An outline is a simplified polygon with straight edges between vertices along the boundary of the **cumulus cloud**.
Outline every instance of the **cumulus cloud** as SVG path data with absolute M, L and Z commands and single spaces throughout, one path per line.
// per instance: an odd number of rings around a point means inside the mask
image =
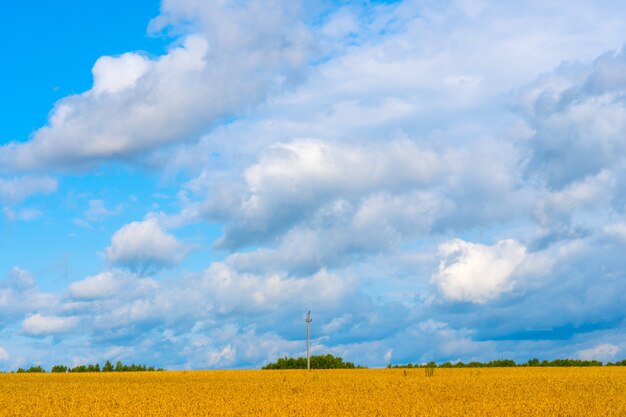
M 225 181 L 202 207 L 190 207 L 186 214 L 194 212 L 224 225 L 224 236 L 216 243 L 218 247 L 236 251 L 247 246 L 260 245 L 258 249 L 235 253 L 227 260 L 233 265 L 246 270 L 262 268 L 266 265 L 278 270 L 308 274 L 321 268 L 343 266 L 370 253 L 379 253 L 395 248 L 410 239 L 450 229 L 486 226 L 498 221 L 525 216 L 534 204 L 528 191 L 519 186 L 517 175 L 511 168 L 519 165 L 518 155 L 511 145 L 488 142 L 466 147 L 437 146 L 429 142 L 401 138 L 383 144 L 369 141 L 357 144 L 315 139 L 301 139 L 269 146 L 258 161 L 243 170 L 242 181 Z M 503 152 L 506 157 L 492 158 L 494 150 Z
M 313 308 L 320 326 L 317 335 L 332 333 L 340 339 L 350 333 L 362 338 L 375 338 L 402 324 L 402 320 L 395 320 L 356 288 L 354 281 L 323 271 L 304 277 L 295 277 L 284 274 L 262 274 L 240 273 L 222 263 L 214 263 L 204 272 L 184 276 L 158 283 L 153 280 L 118 271 L 110 271 L 70 284 L 66 298 L 49 309 L 56 317 L 79 316 L 95 344 L 117 343 L 130 344 L 139 343 L 149 334 L 159 338 L 166 337 L 180 349 L 199 360 L 194 367 L 207 363 L 206 351 L 213 349 L 219 352 L 230 343 L 238 361 L 247 360 L 266 361 L 274 350 L 248 355 L 249 346 L 226 338 L 215 339 L 219 328 L 233 326 L 239 329 L 233 337 L 238 338 L 247 333 L 252 339 L 272 339 L 277 346 L 293 346 L 285 340 L 300 338 L 301 321 L 298 317 L 303 308 Z M 347 308 L 355 317 L 350 326 L 338 329 L 336 325 L 322 331 L 324 323 L 329 322 Z M 368 326 L 359 325 L 363 320 L 370 322 Z M 200 342 L 207 350 L 196 348 Z M 212 339 L 204 342 L 208 332 Z M 30 334 L 38 332 L 29 327 Z M 196 347 L 186 346 L 192 341 Z
M 397 361 L 527 359 L 542 351 L 545 357 L 607 357 L 624 344 L 624 276 L 626 168 L 623 143 L 623 52 L 610 52 L 591 62 L 584 62 L 624 41 L 624 6 L 587 5 L 582 1 L 527 4 L 500 2 L 443 2 L 352 5 L 322 13 L 308 29 L 302 22 L 309 6 L 296 2 L 248 1 L 213 4 L 195 0 L 165 1 L 151 28 L 182 35 L 165 55 L 153 58 L 136 52 L 98 59 L 93 68 L 94 84 L 90 91 L 60 100 L 47 123 L 29 142 L 6 145 L 0 151 L 2 170 L 93 167 L 104 161 L 145 158 L 156 167 L 196 174 L 178 194 L 182 212 L 130 223 L 116 232 L 104 253 L 109 263 L 143 273 L 179 264 L 188 249 L 171 231 L 182 224 L 208 220 L 224 231 L 216 246 L 232 252 L 199 273 L 183 272 L 170 279 L 155 280 L 119 270 L 104 271 L 73 283 L 58 297 L 40 292 L 28 278 L 0 285 L 0 321 L 14 324 L 27 315 L 32 330 L 23 333 L 44 335 L 78 328 L 78 316 L 95 360 L 112 355 L 143 360 L 147 357 L 171 367 L 253 367 L 280 356 L 303 354 L 303 314 L 310 308 L 314 313 L 314 352 L 339 354 L 354 361 L 375 366 Z M 95 222 L 118 211 L 92 199 L 85 217 Z M 302 71 L 311 60 L 311 30 L 324 58 Z M 69 342 L 56 350 L 69 357 L 86 355 Z M 502 100 L 506 95 L 516 103 L 511 113 Z M 4 201 L 24 200 L 11 190 Z M 207 132 L 195 146 L 186 143 Z M 561 61 L 583 60 L 556 68 Z
M 93 78 L 93 85 L 92 90 L 95 95 L 99 95 L 107 93 L 111 94 L 120 92 L 126 89 L 132 89 L 140 78 L 148 72 L 152 63 L 149 59 L 140 55 L 133 53 L 126 53 L 116 57 L 104 56 L 98 59 L 92 68 Z
M 186 360 L 180 365 L 185 369 L 196 367 L 200 364 L 202 368 L 240 368 L 259 367 L 279 357 L 285 356 L 288 352 L 298 351 L 302 355 L 304 346 L 300 341 L 288 340 L 273 333 L 265 332 L 259 332 L 250 327 L 244 328 L 235 324 L 228 324 L 223 326 L 213 326 L 209 329 L 197 328 L 198 332 L 193 332 L 179 341 L 185 343 L 181 346 Z
M 586 360 L 592 360 L 607 361 L 612 359 L 621 351 L 620 347 L 614 344 L 610 343 L 602 343 L 604 344 L 599 344 L 591 348 L 582 350 L 578 352 L 578 358 Z
M 17 267 L 13 267 L 10 272 L 7 278 L 2 282 L 1 287 L 8 288 L 12 288 L 18 290 L 27 290 L 35 287 L 36 282 L 33 276 L 27 271 L 21 268 Z
M 220 245 L 233 248 L 270 237 L 285 230 L 303 218 L 314 216 L 319 209 L 326 206 L 328 212 L 339 211 L 369 194 L 384 190 L 401 190 L 427 184 L 437 175 L 439 159 L 432 151 L 407 140 L 375 147 L 359 147 L 308 139 L 273 145 L 266 152 L 259 162 L 245 170 L 242 195 L 229 193 L 223 198 L 209 201 L 205 211 L 210 217 L 229 222 L 229 227 Z
M 278 275 L 268 275 L 240 274 L 223 264 L 215 263 L 205 273 L 201 283 L 205 290 L 213 293 L 212 297 L 216 311 L 224 314 L 234 311 L 247 311 L 251 312 L 262 311 L 282 310 L 288 305 L 293 307 L 296 303 L 304 306 L 314 303 L 320 308 L 335 306 L 346 294 L 351 289 L 349 283 L 344 282 L 340 277 L 321 271 L 307 279 L 301 279 Z
M 441 258 L 438 271 L 432 278 L 446 298 L 455 301 L 467 301 L 477 303 L 484 303 L 497 298 L 502 294 L 512 290 L 515 283 L 512 279 L 516 267 L 521 264 L 526 256 L 526 248 L 515 240 L 502 240 L 491 246 L 468 242 L 458 239 L 443 243 L 439 247 Z
M 105 249 L 105 255 L 108 261 L 116 265 L 124 266 L 137 271 L 143 271 L 175 266 L 182 260 L 188 251 L 188 247 L 176 239 L 176 237 L 164 231 L 156 220 L 150 219 L 139 222 L 132 222 L 124 226 L 113 235 L 110 246 Z
M 71 297 L 79 299 L 96 299 L 109 297 L 117 294 L 122 287 L 123 283 L 120 279 L 116 278 L 114 272 L 108 271 L 92 276 L 88 277 L 83 280 L 71 283 L 69 286 L 69 293 Z
M 22 331 L 26 334 L 32 336 L 44 336 L 63 333 L 73 330 L 78 324 L 78 317 L 70 317 L 48 316 L 37 313 L 37 314 L 30 315 L 23 320 L 22 325 Z
M 616 52 L 609 52 L 597 58 L 591 65 L 579 64 L 564 65 L 555 72 L 547 74 L 520 92 L 519 104 L 532 128 L 535 132 L 531 140 L 532 150 L 532 158 L 529 165 L 529 174 L 540 176 L 551 188 L 560 189 L 573 182 L 580 181 L 588 176 L 597 175 L 623 161 L 626 156 L 626 147 L 622 139 L 626 131 L 626 108 L 623 102 L 623 95 L 626 90 L 626 79 L 621 75 L 626 65 L 626 49 Z
M 354 297 L 355 302 L 359 302 L 360 297 L 350 281 L 324 271 L 309 276 L 296 278 L 282 274 L 262 274 L 240 273 L 222 263 L 214 263 L 201 274 L 193 274 L 157 285 L 153 280 L 133 278 L 126 281 L 120 294 L 106 301 L 107 308 L 100 315 L 95 325 L 101 324 L 106 327 L 125 326 L 143 322 L 150 323 L 184 323 L 196 320 L 234 320 L 240 324 L 256 317 L 276 314 L 281 315 L 286 311 L 293 311 L 308 305 L 316 305 L 319 310 L 335 311 L 348 296 Z M 86 284 L 92 286 L 94 278 L 80 282 L 79 288 Z
M 46 125 L 35 132 L 29 142 L 8 144 L 0 148 L 0 166 L 5 170 L 34 170 L 50 168 L 65 170 L 81 169 L 112 160 L 127 160 L 164 145 L 191 139 L 220 118 L 227 117 L 264 99 L 271 89 L 279 89 L 281 84 L 303 69 L 310 55 L 312 39 L 303 23 L 297 2 L 275 2 L 260 0 L 251 0 L 237 3 L 227 2 L 207 5 L 188 2 L 165 2 L 162 7 L 163 13 L 152 27 L 166 28 L 172 26 L 186 34 L 164 55 L 152 58 L 131 51 L 116 57 L 102 56 L 93 67 L 94 84 L 90 90 L 80 94 L 69 96 L 57 102 Z M 184 26 L 189 18 L 206 23 L 192 27 Z M 264 17 L 261 23 L 257 17 L 261 11 Z
M 43 292 L 37 288 L 35 279 L 30 273 L 18 267 L 13 267 L 6 279 L 0 281 L 0 323 L 5 323 L 26 313 L 51 307 L 57 303 L 58 297 L 54 295 Z

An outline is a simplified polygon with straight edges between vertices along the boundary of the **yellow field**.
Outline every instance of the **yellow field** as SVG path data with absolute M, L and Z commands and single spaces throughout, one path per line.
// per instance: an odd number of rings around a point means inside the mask
M 252 416 L 256 415 L 277 416 L 601 416 L 626 416 L 626 367 L 607 368 L 437 369 L 429 379 L 421 369 L 367 370 L 291 371 L 220 371 L 80 374 L 0 374 L 0 416 Z

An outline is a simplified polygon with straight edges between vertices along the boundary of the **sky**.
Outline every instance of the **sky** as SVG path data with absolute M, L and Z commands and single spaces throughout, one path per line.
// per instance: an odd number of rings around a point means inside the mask
M 576 358 L 616 361 L 626 356 L 626 4 L 612 1 L 539 1 L 437 0 L 369 1 L 227 0 L 59 1 L 11 0 L 2 4 L 0 32 L 2 97 L 0 111 L 0 372 L 33 365 L 80 364 L 119 360 L 176 369 L 258 368 L 279 357 L 306 355 L 306 311 L 312 310 L 312 354 L 330 353 L 370 368 L 409 362 Z

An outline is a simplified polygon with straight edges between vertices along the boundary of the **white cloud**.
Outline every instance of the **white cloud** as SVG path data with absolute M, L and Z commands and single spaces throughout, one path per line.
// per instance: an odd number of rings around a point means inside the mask
M 326 323 L 323 327 L 323 331 L 326 333 L 332 333 L 337 331 L 350 324 L 352 320 L 352 316 L 348 314 L 345 314 L 338 317 L 333 318 L 330 322 Z
M 369 190 L 372 186 L 389 188 L 410 184 L 423 184 L 433 179 L 439 171 L 439 158 L 434 152 L 426 147 L 422 148 L 414 142 L 406 140 L 385 143 L 384 146 L 372 147 L 347 146 L 339 143 L 330 143 L 319 140 L 303 139 L 287 143 L 276 144 L 269 149 L 259 163 L 247 169 L 244 174 L 247 186 L 253 194 L 271 194 L 279 190 L 290 195 L 299 195 L 306 198 L 308 191 L 301 188 L 304 186 L 313 187 L 313 192 L 319 189 L 333 191 L 338 194 Z
M 0 151 L 1 170 L 93 167 L 103 161 L 146 162 L 165 168 L 175 183 L 179 169 L 195 176 L 178 195 L 181 212 L 127 225 L 116 232 L 104 254 L 112 264 L 143 270 L 179 264 L 187 249 L 170 231 L 206 216 L 224 230 L 221 246 L 234 252 L 200 273 L 183 272 L 157 282 L 113 269 L 71 284 L 62 298 L 39 292 L 31 279 L 0 284 L 0 320 L 3 325 L 40 311 L 40 320 L 78 316 L 91 345 L 89 355 L 138 355 L 182 367 L 256 366 L 282 355 L 303 354 L 302 314 L 310 307 L 314 312 L 315 351 L 349 355 L 366 364 L 437 359 L 480 360 L 528 355 L 571 356 L 579 346 L 593 346 L 597 339 L 576 339 L 580 328 L 614 325 L 624 318 L 624 166 L 623 54 L 608 54 L 594 63 L 565 65 L 520 92 L 520 113 L 509 113 L 504 102 L 509 91 L 567 60 L 588 59 L 624 41 L 624 6 L 572 1 L 523 3 L 503 2 L 400 2 L 349 6 L 314 18 L 314 28 L 304 28 L 303 15 L 322 6 L 296 2 L 175 0 L 162 2 L 162 14 L 151 26 L 184 34 L 163 57 L 151 57 L 136 53 L 100 58 L 93 67 L 94 85 L 88 92 L 60 100 L 46 125 L 28 143 L 5 145 Z M 94 222 L 118 211 L 92 199 L 84 217 Z M 65 344 L 43 348 L 84 359 L 84 349 Z M 325 58 L 309 66 L 311 29 Z M 0 198 L 12 204 L 25 198 L 16 182 Z M 581 355 L 609 354 L 624 342 L 611 339 L 613 346 L 583 350 Z M 451 240 L 440 246 L 442 261 L 437 270 L 436 245 L 455 236 L 472 236 L 473 242 Z M 445 298 L 479 305 L 439 302 L 428 276 Z M 181 143 L 208 132 L 196 147 Z M 508 299 L 501 295 L 522 289 L 525 296 Z M 18 218 L 19 208 L 9 207 L 4 214 Z M 551 339 L 569 331 L 574 339 Z M 501 235 L 512 239 L 485 245 Z M 499 301 L 497 310 L 479 304 Z M 159 211 L 173 207 L 161 199 Z
M 190 219 L 189 213 L 200 213 L 225 225 L 225 235 L 216 243 L 220 247 L 235 250 L 250 245 L 262 244 L 259 249 L 235 253 L 228 259 L 228 263 L 245 270 L 258 270 L 266 266 L 278 270 L 308 274 L 322 268 L 344 265 L 363 255 L 396 248 L 408 239 L 451 228 L 485 226 L 498 221 L 524 216 L 534 205 L 530 192 L 519 187 L 517 175 L 512 168 L 518 166 L 520 157 L 513 146 L 487 141 L 466 147 L 447 146 L 403 138 L 382 143 L 367 141 L 358 144 L 310 139 L 301 139 L 273 145 L 266 149 L 259 161 L 244 169 L 242 182 L 224 181 L 202 208 L 192 204 L 180 215 Z M 194 181 L 190 187 L 195 192 L 202 189 Z M 493 158 L 493 152 L 502 152 L 503 157 Z
M 4 207 L 3 211 L 7 220 L 12 221 L 29 221 L 34 220 L 41 217 L 42 213 L 40 210 L 33 208 L 27 208 L 13 209 L 9 207 Z
M 139 222 L 132 222 L 124 226 L 113 235 L 110 246 L 105 249 L 105 254 L 108 261 L 116 265 L 125 266 L 135 270 L 143 271 L 158 268 L 175 266 L 182 260 L 188 251 L 188 247 L 176 239 L 173 235 L 166 233 L 155 219 L 149 219 Z
M 93 76 L 93 93 L 97 95 L 106 93 L 113 94 L 128 89 L 132 89 L 140 78 L 148 72 L 152 63 L 148 58 L 134 53 L 126 53 L 116 57 L 104 56 L 98 59 L 94 65 L 92 70 Z
M 606 225 L 603 229 L 603 231 L 607 236 L 617 240 L 622 243 L 626 243 L 626 223 L 617 223 L 613 224 Z
M 234 324 L 207 327 L 199 326 L 190 333 L 179 340 L 186 359 L 182 369 L 197 368 L 242 368 L 259 367 L 295 351 L 301 356 L 304 345 L 300 340 L 289 340 L 270 332 L 258 332 L 252 327 L 244 327 Z
M 360 200 L 378 192 L 389 190 L 399 192 L 426 185 L 438 177 L 440 158 L 426 147 L 422 148 L 410 140 L 401 140 L 382 146 L 352 146 L 309 139 L 279 144 L 270 147 L 258 163 L 246 169 L 244 188 L 233 186 L 223 192 L 227 193 L 209 201 L 205 210 L 209 216 L 226 221 L 229 226 L 221 243 L 225 247 L 234 247 L 254 241 L 267 239 L 286 231 L 296 223 L 319 216 L 331 218 L 342 214 L 345 210 L 354 211 Z M 367 215 L 363 206 L 360 218 Z M 372 196 L 371 204 L 376 197 Z
M 577 356 L 581 359 L 587 360 L 591 360 L 608 361 L 612 359 L 621 351 L 620 347 L 614 344 L 610 343 L 602 343 L 588 349 L 580 350 Z
M 69 292 L 71 297 L 79 299 L 94 299 L 111 297 L 111 296 L 116 295 L 123 285 L 122 280 L 116 278 L 114 272 L 108 271 L 92 276 L 88 277 L 83 280 L 71 283 L 69 287 Z
M 38 313 L 38 314 L 31 315 L 24 319 L 22 323 L 22 330 L 25 334 L 33 336 L 44 336 L 54 334 L 65 333 L 75 328 L 78 323 L 78 317 L 72 317 L 45 316 Z
M 338 302 L 344 298 L 352 289 L 350 284 L 339 277 L 322 270 L 309 278 L 291 278 L 287 276 L 275 274 L 264 275 L 246 274 L 241 274 L 221 263 L 214 263 L 204 274 L 199 289 L 203 289 L 199 293 L 210 293 L 214 308 L 221 314 L 228 314 L 232 312 L 258 312 L 282 310 L 289 306 L 296 304 L 304 306 L 314 303 L 320 308 L 336 307 Z
M 236 358 L 236 352 L 230 344 L 225 346 L 220 350 L 209 351 L 207 355 L 208 355 L 207 363 L 208 363 L 210 367 L 226 367 L 233 364 Z
M 597 175 L 623 163 L 626 153 L 623 137 L 626 132 L 626 107 L 623 102 L 623 95 L 626 90 L 626 79 L 621 75 L 626 65 L 626 48 L 618 52 L 609 52 L 602 55 L 589 64 L 582 63 L 563 65 L 555 71 L 541 77 L 519 93 L 518 103 L 534 133 L 529 144 L 532 154 L 528 172 L 554 189 L 561 189 L 572 183 L 583 181 L 586 177 Z
M 227 258 L 227 262 L 238 269 L 249 271 L 272 270 L 288 271 L 294 273 L 311 273 L 325 267 L 336 267 L 349 264 L 357 258 L 366 254 L 389 250 L 404 242 L 406 237 L 423 233 L 431 227 L 433 220 L 433 212 L 438 208 L 435 197 L 428 193 L 414 192 L 397 196 L 381 193 L 352 202 L 343 200 L 333 201 L 321 206 L 309 216 L 304 215 L 291 229 L 283 234 L 275 233 L 280 237 L 275 247 L 265 247 L 245 252 L 237 252 Z
M 446 298 L 455 301 L 468 301 L 476 303 L 486 303 L 513 289 L 515 282 L 511 279 L 516 267 L 522 263 L 526 256 L 526 248 L 514 240 L 502 240 L 491 246 L 468 242 L 459 239 L 455 239 L 439 245 L 440 254 L 442 258 L 437 272 L 432 278 Z
M 21 268 L 17 267 L 13 267 L 10 272 L 8 278 L 4 281 L 0 287 L 11 288 L 18 290 L 26 290 L 35 287 L 36 282 L 32 275 L 27 271 Z
M 7 351 L 4 347 L 0 346 L 0 362 L 7 362 L 10 357 L 9 353 Z
M 151 58 L 135 53 L 101 57 L 93 67 L 94 85 L 84 93 L 66 97 L 57 102 L 46 125 L 35 132 L 27 143 L 16 142 L 0 147 L 0 165 L 3 170 L 29 170 L 46 169 L 71 170 L 88 168 L 110 160 L 128 160 L 168 144 L 189 140 L 211 127 L 216 120 L 233 115 L 265 99 L 267 95 L 305 69 L 311 50 L 312 39 L 302 21 L 300 9 L 294 3 L 251 0 L 243 2 L 201 3 L 164 2 L 161 15 L 153 26 L 162 28 L 174 26 L 173 31 L 184 34 L 165 55 Z M 189 34 L 188 18 L 208 25 L 193 25 L 194 31 Z
M 15 204 L 20 202 L 33 194 L 50 194 L 57 190 L 57 181 L 53 178 L 42 176 L 17 176 L 19 177 L 5 178 L 0 177 L 0 203 Z
M 0 282 L 0 323 L 40 309 L 49 308 L 55 305 L 58 299 L 55 295 L 42 292 L 37 288 L 35 280 L 30 273 L 18 267 L 13 267 L 7 278 Z
M 108 217 L 120 214 L 123 210 L 123 205 L 119 204 L 113 209 L 108 209 L 105 204 L 104 200 L 98 199 L 90 199 L 88 202 L 88 207 L 84 213 L 85 219 L 90 222 L 95 222 L 100 221 Z

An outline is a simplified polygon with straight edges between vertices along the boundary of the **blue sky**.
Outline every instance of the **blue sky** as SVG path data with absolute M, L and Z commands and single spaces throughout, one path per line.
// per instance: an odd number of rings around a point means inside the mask
M 3 4 L 0 44 L 7 64 L 0 67 L 3 90 L 0 135 L 0 371 L 29 365 L 76 364 L 107 360 L 140 361 L 168 368 L 255 368 L 284 355 L 304 355 L 305 311 L 313 311 L 313 353 L 332 353 L 369 367 L 406 362 L 573 357 L 607 361 L 625 358 L 626 139 L 626 6 L 608 1 L 502 2 L 479 1 L 311 2 L 255 0 L 212 2 L 194 0 L 97 3 L 67 0 L 50 5 L 26 1 Z

